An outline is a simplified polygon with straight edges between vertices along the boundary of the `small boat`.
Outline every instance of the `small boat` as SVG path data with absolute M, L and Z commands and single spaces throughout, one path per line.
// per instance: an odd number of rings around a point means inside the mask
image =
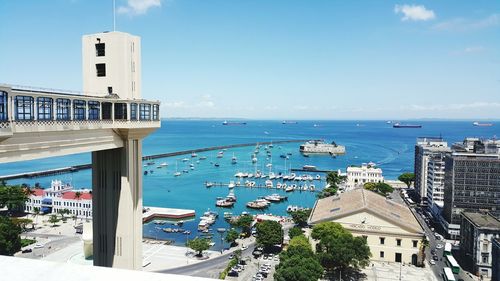
M 233 201 L 231 201 L 224 199 L 220 200 L 217 200 L 216 202 L 216 206 L 219 207 L 227 208 L 231 207 L 236 203 Z
M 266 182 L 265 180 L 265 184 L 266 188 L 273 188 L 273 182 L 271 180 L 267 180 Z
M 317 170 L 316 166 L 310 165 L 304 165 L 303 168 L 303 170 L 310 171 L 315 171 Z
M 248 123 L 244 122 L 232 122 L 225 120 L 226 121 L 222 122 L 222 125 L 245 125 Z
M 168 163 L 164 162 L 160 164 L 161 167 L 165 167 L 168 166 Z
M 185 162 L 189 161 L 189 159 L 188 158 L 184 158 L 180 161 Z
M 252 163 L 256 163 L 257 162 L 257 158 L 255 157 L 253 158 L 252 159 Z
M 205 156 L 200 156 L 199 159 L 201 160 L 205 160 L 208 158 Z
M 215 167 L 219 167 L 221 165 L 219 163 L 215 163 L 214 165 Z
M 282 183 L 280 182 L 279 182 L 276 184 L 276 188 L 279 189 L 283 188 L 282 187 Z
M 181 172 L 185 173 L 189 173 L 189 170 L 186 169 Z
M 317 180 L 321 180 L 321 174 L 320 176 L 319 174 L 315 176 L 316 181 Z
M 228 183 L 228 188 L 231 189 L 232 189 L 236 186 L 235 185 L 234 181 L 230 181 L 229 185 Z
M 144 171 L 143 175 L 144 173 L 144 175 L 148 175 L 148 171 Z
M 237 159 L 234 154 L 234 152 L 231 160 L 232 165 L 233 164 L 237 164 Z
M 287 192 L 292 192 L 294 189 L 292 185 L 285 188 L 286 193 Z
M 192 158 L 197 157 L 197 155 L 194 151 L 191 155 L 191 157 L 194 157 Z
M 192 233 L 190 232 L 192 231 L 186 230 L 182 233 L 186 235 L 190 235 Z
M 213 182 L 206 182 L 205 185 L 208 189 L 209 188 L 215 185 L 214 184 Z
M 178 172 L 174 173 L 174 176 L 177 177 L 181 175 L 181 172 Z

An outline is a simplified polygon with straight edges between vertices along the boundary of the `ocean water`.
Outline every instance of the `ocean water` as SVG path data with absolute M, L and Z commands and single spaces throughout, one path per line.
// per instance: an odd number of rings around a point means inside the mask
M 200 216 L 208 209 L 219 212 L 220 217 L 211 228 L 229 227 L 222 217 L 226 210 L 238 215 L 243 211 L 254 213 L 264 212 L 279 215 L 285 215 L 287 205 L 295 205 L 312 208 L 316 198 L 316 192 L 288 192 L 272 189 L 235 187 L 234 191 L 238 201 L 232 209 L 215 208 L 216 197 L 225 197 L 229 191 L 227 187 L 218 187 L 206 188 L 204 184 L 207 181 L 228 183 L 238 171 L 254 172 L 257 168 L 267 174 L 270 170 L 265 165 L 272 162 L 272 171 L 276 173 L 292 168 L 299 168 L 305 165 L 314 165 L 320 169 L 331 170 L 344 169 L 349 165 L 358 165 L 363 163 L 374 162 L 382 168 L 386 179 L 396 179 L 402 172 L 413 171 L 415 139 L 421 136 L 441 136 L 450 143 L 461 141 L 466 137 L 492 138 L 500 133 L 498 126 L 486 127 L 474 127 L 471 122 L 447 121 L 421 121 L 422 129 L 394 128 L 383 121 L 300 121 L 296 124 L 283 124 L 279 121 L 247 121 L 247 125 L 235 126 L 223 126 L 220 121 L 183 121 L 163 120 L 161 128 L 146 138 L 143 143 L 143 154 L 147 155 L 223 145 L 282 140 L 307 139 L 324 139 L 329 142 L 333 141 L 346 147 L 346 154 L 335 158 L 328 156 L 318 156 L 304 157 L 299 153 L 299 143 L 275 144 L 272 150 L 272 157 L 267 159 L 265 151 L 261 148 L 256 166 L 251 163 L 251 155 L 256 147 L 244 147 L 225 150 L 224 158 L 216 158 L 217 150 L 197 154 L 208 158 L 197 163 L 195 159 L 187 155 L 155 160 L 155 165 L 143 169 L 154 171 L 143 178 L 144 194 L 144 205 L 173 208 L 194 209 L 196 213 L 196 218 L 185 223 L 182 228 L 191 230 L 189 237 L 181 234 L 166 234 L 156 225 L 152 223 L 144 225 L 144 236 L 168 239 L 175 239 L 177 244 L 183 244 L 186 240 L 199 235 L 196 229 Z M 0 174 L 4 175 L 36 170 L 62 167 L 90 162 L 90 153 L 5 164 L 0 165 Z M 9 184 L 26 183 L 33 184 L 37 182 L 46 188 L 52 179 L 60 179 L 71 183 L 77 188 L 89 188 L 91 184 L 91 170 L 87 170 L 74 173 L 42 178 L 13 180 Z M 276 204 L 264 211 L 249 210 L 245 206 L 247 202 L 272 193 L 279 193 L 288 196 L 288 201 Z M 224 246 L 220 243 L 219 234 L 214 234 L 215 250 Z M 189 170 L 179 177 L 172 176 L 176 171 Z M 164 161 L 170 165 L 166 168 L 158 169 L 157 166 Z M 230 164 L 233 154 L 239 159 L 236 165 Z M 315 181 L 316 188 L 321 189 L 324 185 L 324 181 L 319 182 Z M 291 153 L 290 159 L 285 161 L 280 155 Z M 190 163 L 195 164 L 195 169 L 190 171 Z M 180 160 L 184 158 L 189 158 L 188 163 Z M 215 167 L 212 163 L 219 163 L 221 167 Z M 174 227 L 167 224 L 160 227 Z

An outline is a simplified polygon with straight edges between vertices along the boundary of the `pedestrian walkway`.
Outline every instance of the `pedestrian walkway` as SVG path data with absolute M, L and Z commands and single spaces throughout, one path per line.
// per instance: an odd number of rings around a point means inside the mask
M 395 280 L 410 281 L 439 281 L 429 267 L 425 267 L 423 268 L 410 265 L 402 265 L 398 263 L 390 263 L 372 262 L 369 266 L 362 270 L 362 273 L 366 274 L 366 281 L 391 281 Z

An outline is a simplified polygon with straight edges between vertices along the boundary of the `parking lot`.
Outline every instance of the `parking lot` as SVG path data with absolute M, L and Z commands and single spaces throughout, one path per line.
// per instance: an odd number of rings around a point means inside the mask
M 245 259 L 246 265 L 239 266 L 239 268 L 234 268 L 236 269 L 232 272 L 236 271 L 238 276 L 232 276 L 229 274 L 226 280 L 235 280 L 247 281 L 249 280 L 256 281 L 273 280 L 273 277 L 275 270 L 276 265 L 279 264 L 279 256 L 271 254 L 265 254 L 258 258 L 252 257 L 248 257 Z

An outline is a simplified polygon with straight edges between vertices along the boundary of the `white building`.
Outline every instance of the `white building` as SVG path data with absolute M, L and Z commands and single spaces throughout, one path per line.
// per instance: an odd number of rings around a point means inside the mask
M 347 174 L 346 186 L 348 190 L 358 187 L 362 187 L 366 183 L 378 183 L 385 182 L 382 173 L 382 169 L 375 167 L 375 163 L 363 163 L 361 167 L 357 166 L 351 166 L 347 168 Z
M 427 199 L 428 205 L 432 212 L 443 208 L 444 202 L 444 186 L 445 168 L 445 164 L 443 155 L 439 154 L 430 157 L 428 161 L 427 180 Z M 440 215 L 435 212 L 434 216 L 437 217 Z
M 39 208 L 41 213 L 46 214 L 56 213 L 60 210 L 68 209 L 71 215 L 74 215 L 81 218 L 92 218 L 92 193 L 88 190 L 82 190 L 74 191 L 72 185 L 64 184 L 58 180 L 53 180 L 50 188 L 42 189 L 37 188 L 32 190 L 33 194 L 30 195 L 25 205 L 25 211 L 28 212 L 33 213 L 35 207 Z

